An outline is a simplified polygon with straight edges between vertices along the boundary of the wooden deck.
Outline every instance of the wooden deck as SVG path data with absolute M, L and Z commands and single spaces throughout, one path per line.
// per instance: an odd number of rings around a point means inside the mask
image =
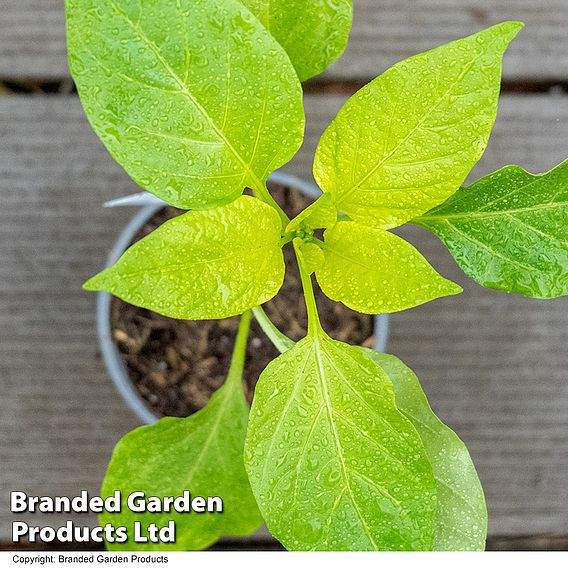
M 476 32 L 481 28 L 507 20 L 519 20 L 525 22 L 527 26 L 521 37 L 510 49 L 503 73 L 507 81 L 533 80 L 546 81 L 565 81 L 568 67 L 568 35 L 565 30 L 568 19 L 568 3 L 564 0 L 373 0 L 354 0 L 355 14 L 350 44 L 344 57 L 324 75 L 329 80 L 362 79 L 376 75 L 400 59 L 432 48 L 442 43 Z M 0 54 L 0 76 L 14 78 L 60 78 L 68 75 L 65 40 L 64 0 L 9 0 L 2 7 L 0 22 L 0 36 L 2 43 Z
M 15 93 L 0 97 L 0 371 L 4 386 L 0 400 L 0 540 L 9 538 L 13 517 L 8 510 L 9 490 L 20 489 L 35 495 L 77 494 L 82 488 L 97 492 L 114 443 L 138 423 L 117 394 L 101 363 L 95 334 L 94 295 L 81 291 L 81 283 L 100 267 L 112 243 L 134 210 L 102 208 L 103 201 L 137 191 L 134 182 L 115 164 L 90 129 L 75 95 L 29 96 Z M 405 232 L 443 274 L 464 285 L 466 293 L 393 316 L 389 349 L 417 371 L 436 411 L 464 438 L 470 448 L 487 493 L 492 541 L 503 547 L 567 546 L 568 522 L 568 300 L 536 301 L 480 288 L 466 278 L 437 240 L 425 232 L 415 228 Z M 499 118 L 487 152 L 473 177 L 513 162 L 535 172 L 544 171 L 567 157 L 568 97 L 561 86 L 568 80 L 568 4 L 563 0 L 535 1 L 477 0 L 355 0 L 357 18 L 348 53 L 306 97 L 308 124 L 306 145 L 286 170 L 309 178 L 314 148 L 322 132 L 346 97 L 328 94 L 328 83 L 365 80 L 400 58 L 507 18 L 526 20 L 527 26 L 506 58 L 505 77 L 514 87 L 502 99 Z M 55 82 L 66 78 L 63 0 L 19 0 L 2 7 L 0 19 L 0 79 L 13 89 L 30 79 Z M 558 535 L 551 541 L 538 535 Z M 41 524 L 40 516 L 28 520 Z

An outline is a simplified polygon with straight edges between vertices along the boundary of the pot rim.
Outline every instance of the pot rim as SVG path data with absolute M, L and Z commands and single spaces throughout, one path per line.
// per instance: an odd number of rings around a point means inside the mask
M 98 292 L 96 315 L 99 344 L 105 366 L 116 388 L 134 414 L 146 425 L 153 424 L 162 417 L 152 411 L 135 386 L 129 375 L 118 348 L 112 337 L 110 312 L 112 295 L 106 292 Z M 115 242 L 105 264 L 105 269 L 116 263 L 131 243 L 134 237 L 147 221 L 167 204 L 156 202 L 144 206 L 127 224 Z M 280 172 L 274 172 L 268 180 L 283 185 L 288 185 L 298 189 L 309 196 L 316 198 L 322 193 L 318 187 L 314 184 L 292 175 Z M 385 352 L 389 330 L 389 314 L 374 315 L 375 350 Z

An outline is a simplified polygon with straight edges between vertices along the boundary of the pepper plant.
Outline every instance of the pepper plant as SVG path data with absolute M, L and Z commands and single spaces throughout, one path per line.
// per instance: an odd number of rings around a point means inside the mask
M 149 495 L 220 495 L 224 501 L 223 514 L 137 514 L 127 511 L 101 517 L 101 522 L 125 525 L 176 520 L 176 544 L 110 544 L 109 548 L 192 549 L 207 547 L 224 535 L 249 535 L 265 521 L 272 534 L 289 550 L 479 550 L 485 547 L 487 516 L 482 487 L 464 443 L 433 414 L 415 374 L 394 356 L 335 341 L 321 327 L 313 291 L 313 277 L 328 297 L 366 314 L 399 312 L 462 290 L 439 274 L 413 246 L 389 230 L 411 222 L 431 230 L 443 241 L 464 271 L 481 285 L 538 298 L 552 298 L 568 293 L 568 161 L 540 176 L 511 165 L 463 188 L 464 180 L 485 149 L 496 116 L 503 54 L 523 24 L 509 21 L 397 63 L 350 98 L 321 138 L 315 157 L 314 174 L 323 195 L 295 219 L 290 219 L 267 190 L 268 175 L 291 159 L 302 144 L 304 127 L 301 80 L 314 76 L 339 57 L 346 44 L 352 17 L 351 0 L 66 0 L 69 62 L 86 115 L 108 150 L 138 184 L 171 205 L 188 210 L 128 249 L 117 263 L 86 282 L 85 289 L 107 291 L 129 302 L 174 318 L 197 320 L 242 316 L 228 379 L 203 410 L 185 419 L 166 418 L 128 434 L 117 444 L 104 481 L 102 493 L 144 491 Z M 279 293 L 285 274 L 282 248 L 295 248 L 309 316 L 307 336 L 295 344 L 274 327 L 260 306 Z M 261 374 L 250 413 L 240 386 L 251 311 L 281 353 Z

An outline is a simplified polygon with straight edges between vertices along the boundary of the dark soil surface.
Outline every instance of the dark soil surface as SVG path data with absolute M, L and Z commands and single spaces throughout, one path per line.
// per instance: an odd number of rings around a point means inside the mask
M 111 309 L 113 335 L 132 380 L 151 409 L 160 415 L 184 417 L 197 411 L 206 405 L 212 393 L 223 384 L 230 365 L 233 343 L 239 323 L 239 317 L 225 320 L 193 322 L 170 319 L 114 298 Z M 300 279 L 291 245 L 284 248 L 287 268 L 285 283 L 278 296 L 263 307 L 278 328 L 295 341 L 305 336 L 307 320 Z M 333 338 L 355 344 L 373 346 L 373 318 L 350 310 L 344 306 L 331 301 L 316 288 L 316 295 L 323 327 Z M 261 372 L 278 353 L 253 320 L 245 368 L 244 387 L 247 398 L 251 401 L 256 383 Z M 311 203 L 311 199 L 297 191 L 272 184 L 271 189 L 274 196 L 291 218 Z M 141 239 L 165 221 L 184 212 L 168 206 L 155 215 L 137 235 L 135 241 Z

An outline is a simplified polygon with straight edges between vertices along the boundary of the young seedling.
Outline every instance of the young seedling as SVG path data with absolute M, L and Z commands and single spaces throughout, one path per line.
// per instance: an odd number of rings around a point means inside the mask
M 170 513 L 178 527 L 176 544 L 109 544 L 110 548 L 195 549 L 206 547 L 223 535 L 250 535 L 264 520 L 275 537 L 289 550 L 482 550 L 485 545 L 487 515 L 482 488 L 465 445 L 432 412 L 414 373 L 395 357 L 335 341 L 321 328 L 312 287 L 313 274 L 327 296 L 365 314 L 392 313 L 462 291 L 458 285 L 440 276 L 416 249 L 389 230 L 409 222 L 428 228 L 441 238 L 463 270 L 482 285 L 543 299 L 568 293 L 568 162 L 539 177 L 511 165 L 464 189 L 463 182 L 484 151 L 496 116 L 503 54 L 523 25 L 510 21 L 398 63 L 351 97 L 324 134 L 315 155 L 314 174 L 324 195 L 292 221 L 273 199 L 265 185 L 270 173 L 290 160 L 302 144 L 304 125 L 301 82 L 329 66 L 343 51 L 351 23 L 352 2 L 320 0 L 67 0 L 69 61 L 87 117 L 106 147 L 137 183 L 170 204 L 188 210 L 127 250 L 118 263 L 85 283 L 86 290 L 104 290 L 134 304 L 174 318 L 201 320 L 243 315 L 227 381 L 202 411 L 186 419 L 167 418 L 129 434 L 117 445 L 103 484 L 103 493 L 144 491 L 149 495 L 221 495 L 225 513 L 212 515 Z M 259 306 L 277 295 L 284 278 L 283 246 L 295 248 L 309 316 L 307 336 L 295 344 L 277 330 Z M 251 311 L 281 353 L 260 376 L 250 415 L 240 386 Z M 156 515 L 129 513 L 126 507 L 121 514 L 103 515 L 100 521 L 123 525 L 156 523 Z M 255 197 L 241 195 L 247 186 Z

